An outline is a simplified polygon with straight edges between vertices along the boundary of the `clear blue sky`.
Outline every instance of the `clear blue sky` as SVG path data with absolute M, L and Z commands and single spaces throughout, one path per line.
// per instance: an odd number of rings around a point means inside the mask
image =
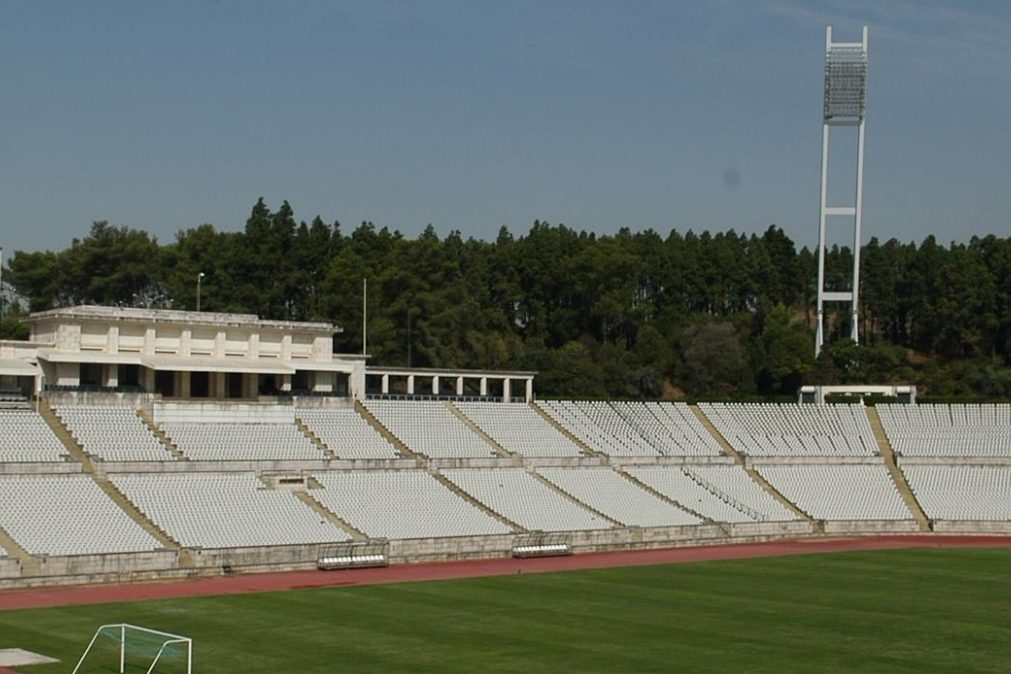
M 838 40 L 858 39 L 861 24 L 871 26 L 865 217 L 866 235 L 917 241 L 932 233 L 944 242 L 986 233 L 1011 234 L 1011 2 L 824 1 L 570 2 L 337 0 L 183 2 L 0 0 L 0 245 L 8 250 L 62 249 L 99 219 L 146 230 L 169 242 L 178 230 L 209 222 L 224 230 L 240 229 L 259 195 L 273 208 L 288 198 L 298 219 L 340 220 L 347 232 L 365 219 L 415 235 L 431 222 L 438 231 L 492 239 L 501 225 L 522 234 L 535 218 L 607 234 L 619 228 L 761 231 L 775 222 L 802 245 L 816 241 L 824 28 L 832 22 Z

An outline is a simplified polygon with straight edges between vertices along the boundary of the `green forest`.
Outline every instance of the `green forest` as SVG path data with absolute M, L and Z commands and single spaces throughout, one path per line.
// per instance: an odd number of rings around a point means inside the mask
M 0 338 L 26 338 L 25 312 L 86 303 L 195 310 L 198 276 L 201 272 L 201 310 L 252 313 L 270 319 L 330 321 L 344 328 L 335 338 L 335 351 L 362 352 L 363 279 L 367 279 L 367 345 L 372 364 L 537 370 L 539 395 L 588 398 L 793 399 L 802 383 L 914 383 L 927 396 L 984 400 L 1011 397 L 1011 238 L 989 236 L 943 245 L 930 236 L 918 243 L 870 239 L 861 252 L 860 346 L 842 337 L 849 334 L 847 305 L 830 315 L 829 345 L 817 360 L 813 356 L 817 252 L 797 245 L 773 225 L 762 234 L 622 230 L 610 236 L 537 221 L 522 235 L 502 228 L 494 242 L 465 238 L 455 230 L 441 239 L 431 225 L 416 239 L 366 221 L 352 230 L 322 220 L 298 221 L 287 201 L 274 211 L 261 199 L 254 205 L 242 231 L 220 231 L 210 224 L 179 231 L 174 242 L 162 243 L 141 230 L 96 221 L 88 234 L 61 251 L 16 251 L 3 271 L 3 281 L 15 291 L 7 298 Z M 853 251 L 837 246 L 826 261 L 828 285 L 845 291 Z

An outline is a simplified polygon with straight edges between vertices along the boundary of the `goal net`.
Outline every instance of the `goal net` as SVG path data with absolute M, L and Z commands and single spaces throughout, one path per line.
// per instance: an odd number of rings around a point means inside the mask
M 161 674 L 192 674 L 192 640 L 185 636 L 124 623 L 101 625 L 96 631 L 77 664 L 72 674 L 126 673 Z

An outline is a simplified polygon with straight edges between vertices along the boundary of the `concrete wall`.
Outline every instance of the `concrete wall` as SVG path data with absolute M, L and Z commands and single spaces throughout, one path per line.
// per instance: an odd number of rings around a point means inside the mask
M 224 549 L 193 549 L 144 553 L 40 558 L 42 573 L 19 577 L 20 565 L 16 559 L 0 558 L 0 588 L 132 582 L 160 579 L 164 580 L 224 574 L 226 566 L 236 573 L 271 572 L 314 568 L 320 545 L 302 545 Z M 605 530 L 568 532 L 575 553 L 639 550 L 805 538 L 823 538 L 841 535 L 854 536 L 918 532 L 916 521 L 831 521 L 820 523 L 790 521 L 647 528 L 628 527 Z M 397 540 L 390 541 L 390 559 L 395 564 L 509 557 L 517 535 L 506 535 Z M 999 534 L 1011 535 L 1011 522 L 946 522 L 937 522 L 935 533 L 976 535 Z M 816 533 L 823 523 L 825 534 Z
M 5 557 L 0 557 L 0 579 L 5 579 L 10 578 L 12 579 L 20 577 L 21 573 L 20 562 L 17 558 L 9 557 L 3 556 Z
M 212 472 L 236 472 L 241 471 L 303 473 L 328 470 L 406 469 L 419 467 L 418 461 L 414 459 L 298 460 L 255 461 L 251 460 L 219 461 L 195 461 L 129 462 L 103 461 L 95 459 L 93 463 L 97 475 L 104 476 L 110 473 L 135 473 Z M 74 472 L 80 472 L 79 464 L 69 464 L 79 466 Z
M 826 534 L 873 534 L 896 533 L 920 533 L 919 524 L 914 520 L 890 520 L 872 521 L 864 520 L 832 521 L 824 521 L 824 530 Z
M 82 464 L 70 461 L 62 463 L 53 462 L 51 463 L 0 463 L 0 474 L 44 475 L 59 474 L 74 474 L 83 472 L 83 468 Z
M 944 465 L 949 466 L 953 465 L 960 466 L 1011 466 L 1011 456 L 1004 457 L 898 457 L 898 463 L 900 466 L 907 465 Z
M 210 549 L 194 548 L 187 550 L 196 570 L 220 572 L 223 566 L 228 566 L 237 571 L 275 571 L 305 568 L 314 568 L 320 545 L 306 545 Z
M 766 457 L 762 456 L 756 457 L 749 456 L 745 458 L 745 466 L 749 468 L 767 465 L 823 465 L 827 464 L 836 465 L 884 465 L 883 456 L 834 456 L 830 457 L 820 456 L 784 456 Z
M 978 534 L 983 535 L 992 534 L 1011 535 L 1011 521 L 966 521 L 944 520 L 935 520 L 933 523 L 933 530 L 935 533 L 954 534 Z
M 691 465 L 731 465 L 735 462 L 730 456 L 687 456 L 635 457 L 612 456 L 605 462 L 609 465 L 616 466 L 660 465 L 672 466 Z
M 87 576 L 111 574 L 120 575 L 140 572 L 170 570 L 179 567 L 179 552 L 174 550 L 165 550 L 139 553 L 120 553 L 93 555 L 67 556 L 39 556 L 40 568 L 39 576 Z

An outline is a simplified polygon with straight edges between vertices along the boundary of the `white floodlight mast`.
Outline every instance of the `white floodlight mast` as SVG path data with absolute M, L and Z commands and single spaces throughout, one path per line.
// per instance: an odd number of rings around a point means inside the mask
M 868 26 L 863 26 L 861 43 L 832 42 L 832 29 L 829 25 L 826 29 L 826 66 L 824 100 L 820 200 L 817 315 L 815 355 L 819 355 L 825 340 L 824 302 L 849 302 L 851 306 L 850 336 L 855 343 L 859 341 L 858 324 L 860 254 L 862 236 L 862 214 L 868 36 Z M 853 206 L 828 206 L 828 181 L 830 130 L 831 126 L 857 126 L 857 157 L 855 194 Z M 853 220 L 853 266 L 851 291 L 826 290 L 825 283 L 826 226 L 829 216 L 850 216 Z

